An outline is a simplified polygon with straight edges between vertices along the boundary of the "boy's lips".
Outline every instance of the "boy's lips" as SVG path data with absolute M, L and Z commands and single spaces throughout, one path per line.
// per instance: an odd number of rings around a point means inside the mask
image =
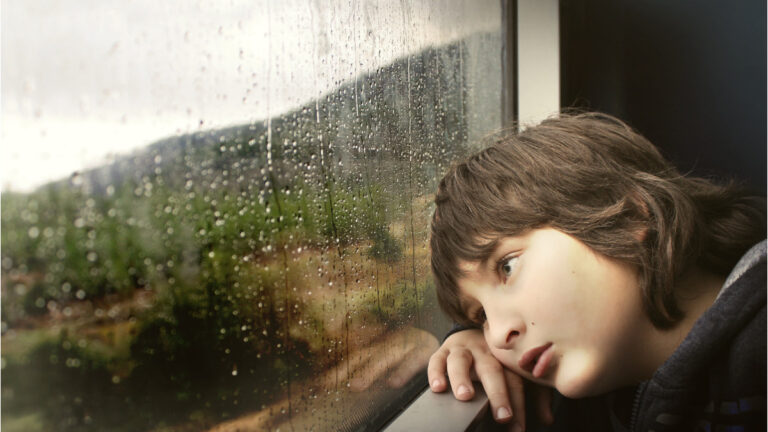
M 535 378 L 539 378 L 545 374 L 553 355 L 553 351 L 549 348 L 553 347 L 551 341 L 549 343 L 543 345 L 529 350 L 523 354 L 518 363 L 519 367 L 526 371 L 531 372 Z

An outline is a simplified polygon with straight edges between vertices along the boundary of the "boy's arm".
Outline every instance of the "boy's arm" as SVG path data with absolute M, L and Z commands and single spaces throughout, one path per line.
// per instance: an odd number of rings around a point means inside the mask
M 481 331 L 476 329 L 468 329 L 450 333 L 441 346 L 430 358 L 428 369 L 428 377 L 431 389 L 436 392 L 447 391 L 446 372 L 455 397 L 460 400 L 470 400 L 474 395 L 473 379 L 481 381 L 490 402 L 493 415 L 497 422 L 504 423 L 514 421 L 524 428 L 525 424 L 524 381 L 520 376 L 502 366 L 491 353 Z M 547 424 L 552 423 L 552 415 L 549 402 L 551 395 L 550 389 L 537 389 L 537 409 L 541 420 Z

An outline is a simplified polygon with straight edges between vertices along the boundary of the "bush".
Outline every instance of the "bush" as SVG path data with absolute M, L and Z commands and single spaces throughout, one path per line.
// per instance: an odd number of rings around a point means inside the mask
M 370 255 L 376 259 L 385 261 L 390 263 L 398 261 L 402 255 L 401 247 L 397 241 L 385 227 L 376 227 L 373 231 L 372 236 L 373 244 L 368 252 Z

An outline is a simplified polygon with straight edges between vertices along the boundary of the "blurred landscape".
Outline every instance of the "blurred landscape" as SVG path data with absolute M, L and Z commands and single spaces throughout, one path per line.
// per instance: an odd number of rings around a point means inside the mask
M 387 346 L 387 352 L 413 355 L 414 341 L 429 347 L 423 332 L 441 333 L 446 324 L 437 310 L 429 268 L 427 243 L 432 196 L 439 176 L 455 159 L 467 152 L 469 137 L 465 41 L 425 50 L 352 81 L 295 111 L 250 124 L 166 138 L 101 168 L 79 173 L 26 194 L 2 193 L 2 427 L 6 430 L 140 430 L 173 431 L 201 430 L 261 412 L 247 427 L 273 429 L 321 409 L 330 428 L 355 410 L 349 391 L 385 390 L 386 384 L 366 382 L 366 364 L 385 355 L 377 347 Z M 369 367 L 389 369 L 401 363 L 400 357 L 373 364 Z M 357 410 L 375 410 L 377 396 L 369 396 Z M 475 43 L 498 36 L 474 35 Z

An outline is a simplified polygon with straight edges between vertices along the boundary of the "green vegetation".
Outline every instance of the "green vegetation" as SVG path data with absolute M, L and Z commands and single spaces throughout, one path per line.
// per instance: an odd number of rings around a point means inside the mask
M 35 342 L 4 343 L 4 350 L 20 350 L 20 356 L 5 355 L 3 387 L 13 389 L 13 398 L 3 398 L 3 413 L 33 413 L 44 402 L 44 421 L 58 430 L 135 430 L 157 425 L 158 418 L 170 423 L 186 421 L 192 412 L 203 412 L 205 418 L 224 418 L 270 402 L 291 379 L 299 379 L 312 371 L 310 343 L 319 346 L 322 342 L 302 340 L 290 335 L 290 316 L 314 319 L 298 307 L 282 307 L 301 304 L 292 293 L 286 295 L 283 285 L 286 270 L 274 265 L 261 267 L 256 262 L 271 261 L 296 244 L 308 248 L 337 248 L 354 243 L 387 244 L 389 256 L 400 256 L 400 247 L 389 237 L 380 236 L 386 231 L 387 199 L 378 188 L 367 189 L 367 195 L 346 189 L 335 194 L 334 201 L 309 199 L 323 194 L 306 186 L 276 189 L 262 200 L 198 191 L 175 192 L 159 186 L 127 184 L 105 196 L 89 195 L 78 189 L 50 187 L 26 196 L 3 194 L 3 260 L 12 260 L 3 296 L 3 318 L 10 327 L 22 326 L 31 317 L 46 314 L 53 304 L 60 308 L 74 302 L 98 301 L 106 296 L 127 300 L 139 288 L 153 290 L 155 302 L 150 309 L 134 316 L 129 347 L 94 343 L 73 325 L 48 331 Z M 24 211 L 14 212 L 8 208 L 35 209 L 36 218 L 29 218 Z M 40 399 L 42 388 L 59 389 Z
M 466 139 L 462 79 L 456 72 L 458 45 L 428 51 L 381 70 L 292 113 L 259 123 L 166 139 L 137 154 L 27 194 L 2 194 L 2 284 L 3 350 L 2 425 L 9 430 L 157 430 L 187 424 L 197 430 L 269 404 L 282 397 L 292 384 L 339 361 L 347 348 L 352 309 L 373 327 L 399 326 L 418 321 L 424 306 L 424 291 L 429 287 L 425 273 L 416 271 L 416 256 L 426 237 L 427 215 L 414 207 L 434 190 L 435 175 L 463 150 Z M 353 283 L 374 267 L 376 287 L 351 294 Z

